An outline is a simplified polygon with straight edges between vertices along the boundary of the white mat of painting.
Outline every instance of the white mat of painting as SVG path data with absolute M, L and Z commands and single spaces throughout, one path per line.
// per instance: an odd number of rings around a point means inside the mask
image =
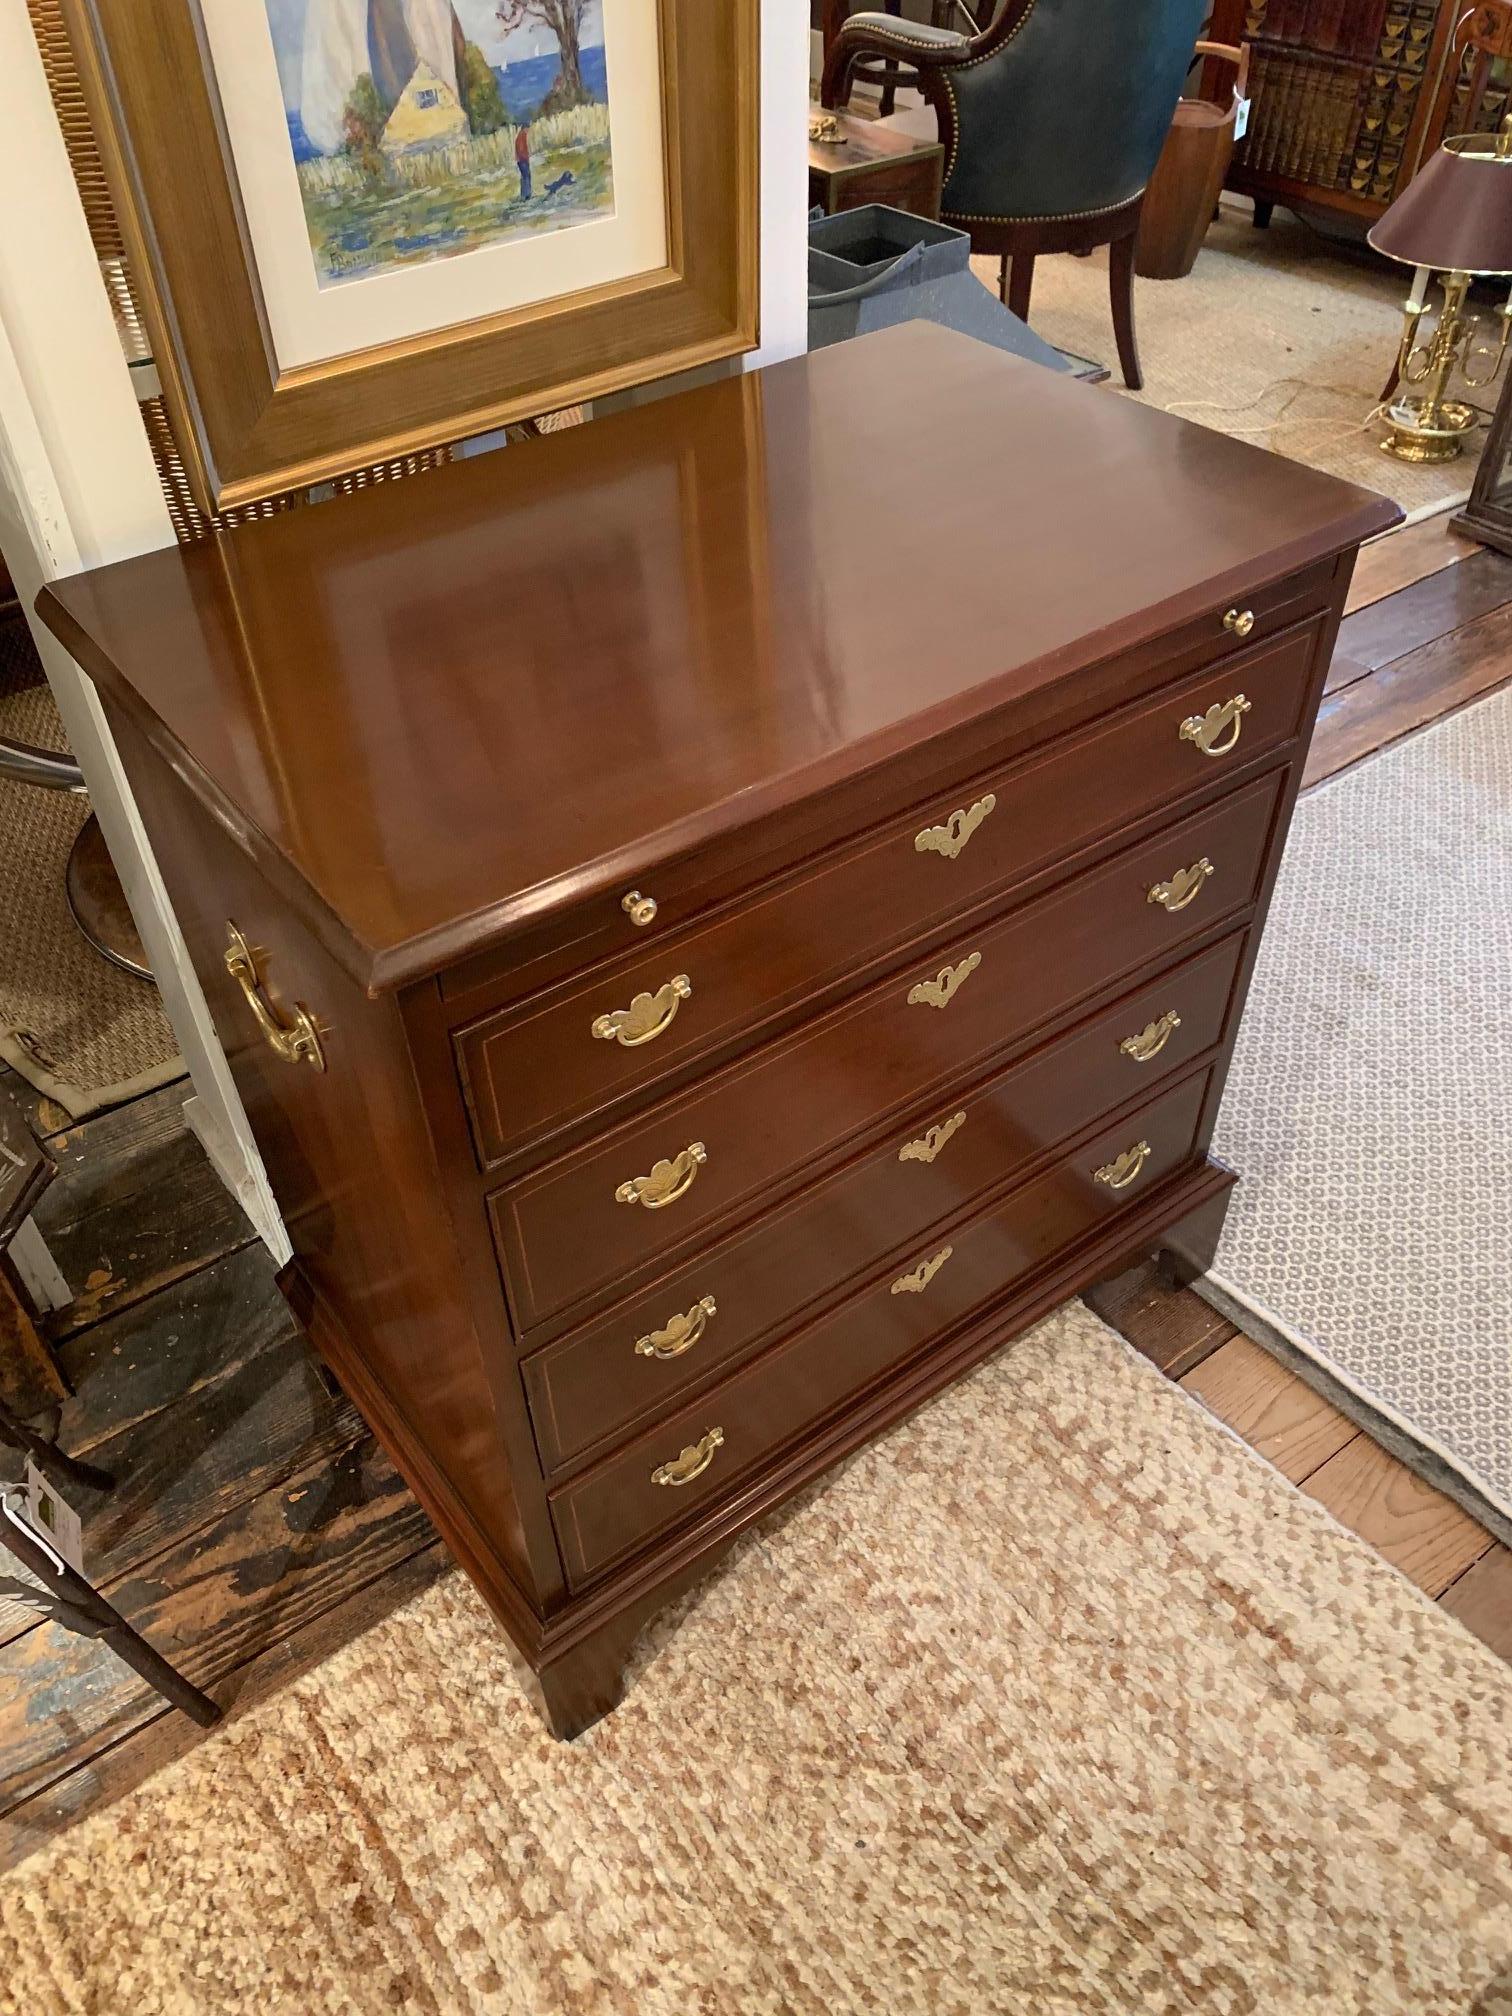
M 1244 1328 L 1281 1351 L 1391 1446 L 1503 1533 L 1512 1528 L 1512 692 L 1504 692 L 1377 756 L 1303 798 L 1296 812 L 1214 1145 L 1242 1174 L 1206 1295 Z

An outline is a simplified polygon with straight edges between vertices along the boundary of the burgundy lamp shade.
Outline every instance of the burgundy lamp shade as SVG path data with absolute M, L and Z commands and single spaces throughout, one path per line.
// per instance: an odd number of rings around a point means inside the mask
M 1474 133 L 1448 139 L 1369 231 L 1369 242 L 1376 250 L 1411 267 L 1485 275 L 1512 275 L 1512 153 L 1501 154 L 1493 137 Z

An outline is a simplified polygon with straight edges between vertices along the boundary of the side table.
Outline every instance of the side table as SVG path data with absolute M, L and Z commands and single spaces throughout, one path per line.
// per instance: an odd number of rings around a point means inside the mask
M 868 204 L 882 204 L 933 220 L 939 219 L 944 168 L 944 146 L 843 112 L 824 114 L 816 109 L 811 118 L 808 151 L 810 204 L 830 215 Z M 812 137 L 822 121 L 833 120 L 840 137 L 834 142 Z

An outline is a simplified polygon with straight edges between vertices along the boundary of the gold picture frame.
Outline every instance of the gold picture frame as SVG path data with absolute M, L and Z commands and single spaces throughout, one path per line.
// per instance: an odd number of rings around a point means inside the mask
M 63 0 L 75 53 L 140 294 L 162 389 L 196 500 L 206 510 L 223 511 L 750 350 L 758 341 L 759 0 L 656 0 L 662 86 L 667 263 L 653 271 L 290 369 L 277 364 L 199 0 Z

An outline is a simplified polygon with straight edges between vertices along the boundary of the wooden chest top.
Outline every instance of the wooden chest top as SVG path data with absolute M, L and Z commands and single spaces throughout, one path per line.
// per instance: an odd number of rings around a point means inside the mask
M 1386 500 L 1108 393 L 1066 381 L 934 326 L 916 323 L 612 417 L 518 452 L 478 457 L 427 476 L 54 583 L 40 602 L 45 619 L 365 987 L 395 986 L 494 943 L 525 924 L 931 745 L 969 755 L 986 719 L 1029 706 L 1074 672 L 1130 651 L 1251 587 L 1326 558 L 1393 522 Z

